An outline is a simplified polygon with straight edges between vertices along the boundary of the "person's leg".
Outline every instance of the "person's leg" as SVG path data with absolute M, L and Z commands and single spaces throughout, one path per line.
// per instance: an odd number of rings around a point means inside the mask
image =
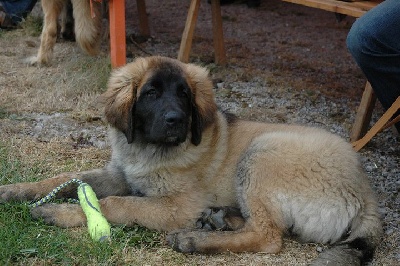
M 1 0 L 0 3 L 2 6 L 5 12 L 11 17 L 12 21 L 16 24 L 22 21 L 31 11 L 35 5 L 37 1 L 38 0 Z
M 357 20 L 353 25 L 347 37 L 347 46 L 350 52 L 370 83 L 377 97 L 385 109 L 388 109 L 400 94 L 400 1 L 396 0 L 386 0 L 379 5 L 368 12 Z M 400 122 L 395 125 L 400 133 Z

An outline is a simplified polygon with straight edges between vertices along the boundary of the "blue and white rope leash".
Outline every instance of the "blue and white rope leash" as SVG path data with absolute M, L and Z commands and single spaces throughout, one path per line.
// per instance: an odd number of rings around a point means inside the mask
M 58 186 L 52 190 L 49 194 L 37 201 L 28 205 L 28 206 L 32 208 L 37 207 L 49 202 L 55 198 L 57 193 L 63 189 L 71 184 L 75 183 L 79 185 L 80 185 L 84 182 L 76 178 L 74 178 Z M 68 198 L 68 202 L 73 203 L 79 203 L 79 200 L 70 198 L 69 200 Z

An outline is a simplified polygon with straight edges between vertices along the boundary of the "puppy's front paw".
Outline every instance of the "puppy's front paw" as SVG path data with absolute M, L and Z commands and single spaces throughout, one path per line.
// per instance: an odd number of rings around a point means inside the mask
M 4 186 L 0 186 L 0 202 L 4 202 L 11 201 L 13 199 L 13 195 L 15 195 L 16 190 L 15 185 L 2 185 Z
M 35 193 L 35 189 L 33 184 L 31 183 L 20 183 L 18 184 L 13 184 L 0 186 L 0 202 L 17 201 L 21 201 L 32 200 L 40 197 L 40 194 Z
M 86 224 L 86 217 L 83 212 L 81 207 L 77 204 L 55 204 L 51 203 L 49 204 L 45 204 L 41 206 L 37 207 L 31 209 L 31 214 L 34 219 L 43 219 L 45 223 L 65 228 L 70 227 L 75 227 L 82 226 Z

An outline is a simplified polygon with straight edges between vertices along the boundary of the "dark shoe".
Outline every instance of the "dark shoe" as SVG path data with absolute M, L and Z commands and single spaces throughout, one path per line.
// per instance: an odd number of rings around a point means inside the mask
M 3 29 L 12 29 L 16 27 L 16 26 L 13 22 L 11 18 L 2 10 L 0 10 L 0 28 Z

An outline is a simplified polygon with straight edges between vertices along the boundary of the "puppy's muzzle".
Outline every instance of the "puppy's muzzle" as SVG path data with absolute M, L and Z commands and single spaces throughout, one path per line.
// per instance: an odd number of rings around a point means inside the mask
M 164 119 L 165 117 L 165 122 L 167 126 L 172 128 L 175 127 L 182 125 L 185 119 L 185 114 L 182 112 L 172 111 L 170 111 L 166 113 Z
M 166 136 L 165 141 L 166 143 L 170 143 L 176 145 L 182 142 L 186 139 L 187 129 L 187 118 L 184 112 L 174 111 L 168 111 L 164 116 L 164 123 Z

